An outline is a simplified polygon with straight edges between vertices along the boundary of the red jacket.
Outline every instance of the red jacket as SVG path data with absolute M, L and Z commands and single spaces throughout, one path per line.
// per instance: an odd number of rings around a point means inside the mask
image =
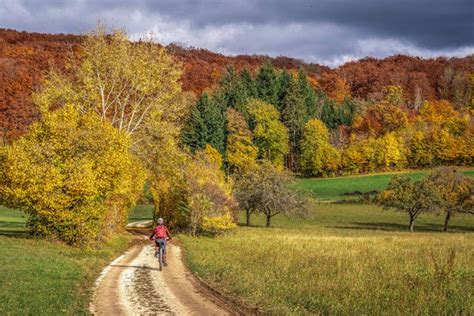
M 163 239 L 167 238 L 167 237 L 171 239 L 171 237 L 170 233 L 168 229 L 165 225 L 158 225 L 153 229 L 152 234 L 150 237 L 150 239 L 156 238 L 157 239 Z

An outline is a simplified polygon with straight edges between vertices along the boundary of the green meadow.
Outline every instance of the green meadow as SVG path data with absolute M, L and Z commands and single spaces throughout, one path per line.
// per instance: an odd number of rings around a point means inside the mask
M 376 314 L 395 315 L 418 314 L 474 314 L 474 308 L 474 223 L 474 216 L 456 216 L 451 224 L 451 233 L 441 233 L 443 217 L 425 213 L 419 217 L 415 233 L 407 233 L 407 219 L 405 214 L 392 211 L 386 211 L 372 205 L 319 204 L 308 219 L 289 219 L 279 215 L 274 219 L 274 228 L 264 228 L 264 219 L 260 216 L 253 217 L 253 227 L 240 226 L 235 233 L 215 239 L 209 238 L 195 238 L 184 235 L 179 236 L 185 247 L 186 261 L 190 269 L 208 284 L 237 301 L 264 313 L 275 314 Z
M 185 235 L 179 236 L 185 248 L 186 261 L 190 269 L 204 281 L 229 297 L 262 313 L 275 314 L 376 314 L 395 315 L 418 314 L 474 314 L 474 308 L 474 215 L 457 215 L 450 224 L 450 232 L 442 233 L 444 216 L 435 214 L 422 214 L 417 220 L 414 233 L 408 233 L 408 219 L 407 214 L 384 209 L 374 205 L 321 203 L 316 205 L 309 217 L 304 219 L 290 219 L 280 215 L 274 219 L 272 228 L 264 228 L 264 217 L 253 215 L 251 227 L 243 226 L 244 218 L 240 218 L 240 226 L 235 233 L 217 238 L 195 238 Z M 297 189 L 309 191 L 316 199 L 324 202 L 347 200 L 345 193 L 356 191 L 365 192 L 384 189 L 394 174 L 378 174 L 374 175 L 321 179 L 298 179 L 295 185 Z M 428 171 L 405 172 L 415 179 L 425 176 Z M 466 170 L 467 175 L 474 175 L 473 170 Z
M 430 170 L 419 170 L 415 171 L 408 171 L 389 173 L 385 173 L 329 178 L 306 178 L 298 179 L 294 185 L 296 189 L 302 190 L 311 193 L 314 198 L 319 201 L 332 201 L 349 200 L 355 197 L 347 194 L 357 191 L 361 193 L 367 193 L 374 190 L 381 191 L 386 188 L 391 178 L 395 175 L 409 175 L 412 179 L 417 180 L 429 174 Z M 463 173 L 469 176 L 474 176 L 474 169 L 461 169 Z
M 99 249 L 81 249 L 50 241 L 31 238 L 25 228 L 26 218 L 22 212 L 0 207 L 0 315 L 66 315 L 87 314 L 93 283 L 102 268 L 116 256 L 128 248 L 132 239 L 131 234 L 124 234 L 114 237 L 110 242 Z

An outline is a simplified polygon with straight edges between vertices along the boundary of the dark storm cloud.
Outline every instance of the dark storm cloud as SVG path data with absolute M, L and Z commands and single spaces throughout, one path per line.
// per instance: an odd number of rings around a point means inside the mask
M 189 19 L 194 26 L 201 27 L 209 24 L 218 25 L 234 23 L 266 24 L 293 23 L 330 23 L 351 28 L 356 28 L 371 36 L 386 36 L 403 38 L 428 47 L 436 48 L 462 45 L 474 43 L 474 2 L 470 0 L 370 0 L 361 1 L 321 0 L 316 1 L 300 0 L 291 1 L 275 0 L 253 1 L 249 0 L 239 1 L 169 1 L 142 1 L 143 7 L 172 18 Z
M 230 1 L 164 0 L 113 0 L 93 1 L 27 0 L 21 1 L 3 0 L 0 4 L 0 26 L 37 31 L 56 32 L 82 32 L 93 27 L 99 19 L 115 26 L 124 26 L 135 36 L 153 30 L 163 42 L 179 41 L 194 46 L 201 46 L 227 53 L 261 53 L 275 55 L 289 55 L 313 61 L 335 64 L 367 55 L 382 56 L 397 53 L 407 53 L 428 56 L 439 54 L 458 55 L 472 53 L 474 45 L 474 5 L 472 0 L 411 0 L 369 0 L 361 1 L 323 0 L 314 1 L 302 0 L 252 0 Z

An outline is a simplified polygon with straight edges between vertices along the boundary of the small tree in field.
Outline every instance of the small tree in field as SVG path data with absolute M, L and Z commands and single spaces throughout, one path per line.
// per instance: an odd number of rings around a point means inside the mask
M 409 228 L 410 232 L 414 232 L 414 226 L 416 218 L 423 212 L 430 211 L 435 211 L 441 204 L 441 200 L 437 191 L 438 190 L 433 189 L 433 184 L 428 179 L 424 179 L 414 182 L 407 176 L 396 176 L 391 179 L 388 188 L 379 195 L 379 202 L 386 208 L 393 208 L 397 210 L 407 212 L 409 216 Z
M 455 169 L 453 168 L 441 168 L 432 173 L 429 178 L 430 180 L 438 191 L 442 200 L 441 208 L 442 208 L 445 214 L 444 232 L 448 231 L 448 226 L 450 218 L 456 213 L 469 213 L 474 214 L 473 186 L 474 182 L 471 178 L 464 176 Z
M 279 169 L 269 162 L 264 162 L 256 169 L 250 170 L 236 181 L 236 185 L 235 194 L 241 208 L 246 211 L 246 224 L 250 226 L 250 214 L 258 212 L 262 212 L 266 218 L 266 227 L 270 227 L 272 217 L 279 214 L 284 214 L 290 216 L 302 216 L 308 213 L 309 205 L 309 200 L 289 188 L 288 185 L 292 178 L 288 173 Z

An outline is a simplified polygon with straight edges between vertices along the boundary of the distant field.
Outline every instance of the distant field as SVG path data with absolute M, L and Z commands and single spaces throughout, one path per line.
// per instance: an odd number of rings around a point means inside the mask
M 129 222 L 133 222 L 147 220 L 151 220 L 153 217 L 153 206 L 151 205 L 137 205 L 132 211 L 129 217 Z
M 10 210 L 0 206 L 0 315 L 80 315 L 87 314 L 91 286 L 100 269 L 116 255 L 126 250 L 131 240 L 131 235 L 119 235 L 100 250 L 82 250 L 51 242 L 30 238 L 24 227 L 26 220 L 22 212 L 15 210 Z
M 385 189 L 393 176 L 397 174 L 407 174 L 414 179 L 419 179 L 428 174 L 430 170 L 417 171 L 409 171 L 394 173 L 386 173 L 366 175 L 331 178 L 314 178 L 298 179 L 295 184 L 295 188 L 309 192 L 313 195 L 314 198 L 320 201 L 328 201 L 345 200 L 354 198 L 345 194 L 357 191 L 365 193 L 375 190 L 380 191 Z M 474 170 L 471 169 L 462 171 L 467 175 L 474 176 Z
M 251 227 L 239 227 L 235 234 L 218 238 L 194 238 L 183 234 L 179 238 L 184 244 L 187 263 L 191 270 L 218 290 L 264 313 L 275 314 L 367 314 L 372 315 L 441 314 L 474 314 L 474 248 L 474 216 L 458 216 L 453 220 L 450 233 L 442 233 L 442 216 L 422 214 L 415 228 L 418 232 L 408 234 L 406 214 L 389 211 L 384 211 L 373 205 L 319 204 L 310 219 L 289 219 L 277 216 L 274 221 L 275 228 Z M 253 218 L 253 223 L 263 227 L 264 222 L 262 217 Z

